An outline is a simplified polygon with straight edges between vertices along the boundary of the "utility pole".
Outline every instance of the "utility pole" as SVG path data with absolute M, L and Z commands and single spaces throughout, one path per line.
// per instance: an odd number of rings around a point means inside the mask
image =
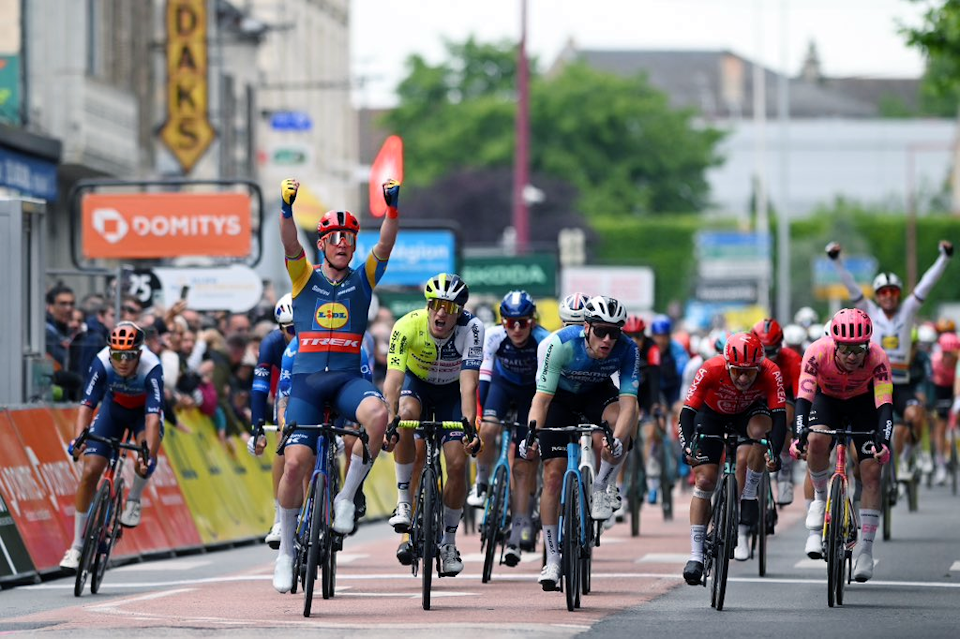
M 529 235 L 529 223 L 528 206 L 524 196 L 524 191 L 529 181 L 529 72 L 526 53 L 527 0 L 521 0 L 521 35 L 518 50 L 518 67 L 517 72 L 518 94 L 516 122 L 513 197 L 513 224 L 516 231 L 516 245 L 518 254 L 524 254 L 528 251 Z

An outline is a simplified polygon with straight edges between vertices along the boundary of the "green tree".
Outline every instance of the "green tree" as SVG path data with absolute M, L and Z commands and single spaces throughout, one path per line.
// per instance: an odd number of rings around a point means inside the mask
M 668 213 L 702 209 L 708 202 L 709 193 L 704 170 L 721 162 L 715 147 L 723 134 L 711 128 L 695 126 L 693 112 L 672 110 L 665 95 L 651 87 L 644 77 L 625 78 L 596 71 L 582 63 L 571 63 L 549 77 L 531 72 L 531 171 L 570 183 L 579 190 L 578 209 L 593 213 Z M 408 183 L 424 187 L 453 172 L 466 169 L 492 169 L 513 166 L 517 75 L 515 44 L 479 44 L 471 38 L 464 44 L 446 43 L 448 60 L 432 66 L 416 55 L 407 59 L 408 74 L 398 87 L 400 105 L 385 117 L 385 125 L 404 137 Z

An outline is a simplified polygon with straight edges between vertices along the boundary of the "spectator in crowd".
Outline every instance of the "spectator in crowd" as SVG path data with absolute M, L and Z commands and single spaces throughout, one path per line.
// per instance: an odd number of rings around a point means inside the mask
M 143 311 L 143 305 L 136 296 L 126 295 L 122 297 L 121 306 L 121 310 L 120 321 L 129 321 L 140 324 Z
M 242 313 L 233 313 L 229 315 L 227 322 L 227 328 L 225 333 L 228 337 L 235 334 L 247 336 L 251 333 L 251 322 L 247 315 Z
M 68 400 L 76 401 L 83 382 L 82 377 L 70 368 L 70 345 L 73 337 L 70 333 L 70 325 L 73 320 L 73 313 L 76 299 L 73 290 L 59 282 L 46 293 L 46 306 L 45 349 L 47 355 L 54 364 L 53 384 L 60 387 Z
M 107 345 L 110 332 L 116 324 L 116 315 L 114 306 L 108 302 L 102 300 L 93 313 L 87 316 L 87 329 L 81 342 L 78 372 L 84 375 L 89 368 L 95 356 Z

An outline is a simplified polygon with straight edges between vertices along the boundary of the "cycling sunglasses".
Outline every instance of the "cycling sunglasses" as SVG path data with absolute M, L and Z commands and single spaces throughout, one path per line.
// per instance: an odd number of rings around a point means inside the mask
M 869 347 L 869 343 L 863 343 L 861 344 L 838 344 L 837 348 L 838 352 L 844 355 L 860 355 L 867 351 Z
M 445 310 L 448 315 L 459 315 L 462 309 L 462 307 L 454 302 L 449 300 L 432 299 L 428 303 L 428 308 L 435 311 Z
M 281 330 L 288 335 L 292 336 L 296 336 L 296 331 L 295 326 L 292 322 L 288 324 L 281 324 L 280 327 Z
M 759 372 L 759 367 L 751 367 L 729 366 L 728 369 L 734 376 L 746 375 L 750 375 L 755 374 Z
M 531 319 L 524 318 L 522 319 L 505 319 L 501 322 L 505 328 L 513 330 L 514 329 L 518 329 L 522 330 L 525 329 L 533 323 Z
M 781 346 L 775 346 L 773 347 L 765 347 L 764 350 L 765 356 L 768 358 L 775 358 L 780 354 L 781 350 Z
M 595 326 L 592 327 L 592 333 L 599 339 L 604 339 L 608 337 L 612 340 L 617 340 L 621 334 L 621 328 L 613 326 Z
M 132 351 L 124 351 L 110 350 L 110 356 L 113 360 L 118 362 L 125 361 L 131 361 L 136 359 L 140 357 L 140 350 Z
M 344 231 L 333 231 L 323 236 L 327 243 L 333 245 L 339 245 L 345 241 L 347 246 L 355 246 L 356 242 L 356 234 Z

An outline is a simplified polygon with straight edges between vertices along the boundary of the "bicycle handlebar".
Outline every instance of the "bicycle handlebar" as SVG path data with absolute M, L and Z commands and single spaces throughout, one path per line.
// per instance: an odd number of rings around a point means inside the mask
M 286 424 L 282 431 L 282 436 L 277 448 L 277 453 L 280 454 L 290 436 L 296 429 L 305 430 L 316 430 L 325 435 L 334 435 L 358 437 L 362 443 L 363 453 L 363 463 L 366 464 L 370 461 L 371 455 L 368 446 L 369 436 L 362 426 L 357 430 L 346 428 L 338 427 L 332 424 L 309 424 L 299 425 L 294 421 Z M 267 430 L 266 426 L 258 425 L 258 432 L 262 430 Z
M 755 439 L 740 435 L 731 430 L 722 435 L 716 435 L 704 434 L 696 430 L 693 435 L 691 444 L 689 457 L 694 461 L 690 466 L 695 466 L 708 462 L 709 458 L 705 456 L 699 455 L 700 443 L 703 440 L 717 440 L 726 443 L 728 440 L 728 435 L 736 435 L 735 443 L 736 447 L 743 445 L 760 445 L 766 447 L 771 459 L 774 458 L 772 441 L 767 438 Z
M 434 432 L 438 429 L 445 430 L 463 430 L 468 440 L 472 440 L 479 437 L 475 427 L 466 417 L 459 420 L 444 420 L 440 421 L 418 420 L 395 420 L 386 433 L 388 440 L 394 436 L 397 428 L 413 429 L 424 428 Z M 471 457 L 476 457 L 479 451 L 471 452 Z
M 103 437 L 94 433 L 88 429 L 84 429 L 73 443 L 74 449 L 78 448 L 87 441 L 91 441 L 105 444 L 114 449 L 123 449 L 132 451 L 137 453 L 139 458 L 146 464 L 150 458 L 148 443 L 144 440 L 141 445 L 127 443 L 120 439 L 108 437 Z
M 583 433 L 602 432 L 609 445 L 614 440 L 613 431 L 607 422 L 603 420 L 600 425 L 591 424 L 587 423 L 562 427 L 542 427 L 538 429 L 534 420 L 529 423 L 529 431 L 527 435 L 526 442 L 527 447 L 531 446 L 538 433 L 543 432 L 556 432 L 572 434 L 575 433 Z

